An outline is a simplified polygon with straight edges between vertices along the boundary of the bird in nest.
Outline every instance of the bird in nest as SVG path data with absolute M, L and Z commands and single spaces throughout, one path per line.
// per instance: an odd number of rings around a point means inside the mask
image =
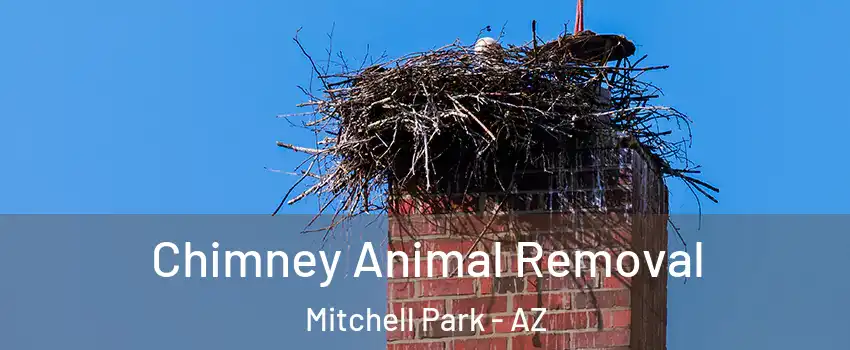
M 473 50 L 480 64 L 489 65 L 504 63 L 505 52 L 501 45 L 500 45 L 496 39 L 489 37 L 482 37 L 477 40 L 473 48 Z

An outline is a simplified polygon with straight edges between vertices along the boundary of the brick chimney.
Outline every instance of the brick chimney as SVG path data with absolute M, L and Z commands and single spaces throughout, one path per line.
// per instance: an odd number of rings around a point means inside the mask
M 615 146 L 572 151 L 559 166 L 541 166 L 539 170 L 525 170 L 509 192 L 480 191 L 463 195 L 449 193 L 436 196 L 436 201 L 413 200 L 403 194 L 395 194 L 390 216 L 390 250 L 414 252 L 413 242 L 420 242 L 423 258 L 427 250 L 468 252 L 474 245 L 477 250 L 492 251 L 494 241 L 502 242 L 501 277 L 475 278 L 471 277 L 403 278 L 400 272 L 388 281 L 388 312 L 398 315 L 402 309 L 412 308 L 416 319 L 421 320 L 423 307 L 432 307 L 449 314 L 467 314 L 473 309 L 486 314 L 485 330 L 441 331 L 437 321 L 426 332 L 418 320 L 415 330 L 387 332 L 387 350 L 428 350 L 469 349 L 513 350 L 534 349 L 609 349 L 657 350 L 666 348 L 666 260 L 660 278 L 649 277 L 644 265 L 633 278 L 575 276 L 538 278 L 531 269 L 522 276 L 516 275 L 516 241 L 536 241 L 548 250 L 642 251 L 667 251 L 667 190 L 655 163 L 639 149 L 629 147 L 617 141 Z M 530 308 L 548 308 L 540 323 L 548 331 L 538 333 L 511 330 L 516 311 L 521 308 L 528 313 L 530 322 L 536 319 Z M 421 260 L 411 264 L 419 264 L 424 275 L 429 267 Z

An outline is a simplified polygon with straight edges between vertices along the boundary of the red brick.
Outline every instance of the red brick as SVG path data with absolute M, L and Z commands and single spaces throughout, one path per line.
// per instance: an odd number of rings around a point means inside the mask
M 626 307 L 630 306 L 630 290 L 597 291 L 597 290 L 580 293 L 576 293 L 573 299 L 573 307 L 576 309 L 600 309 L 618 307 Z
M 388 332 L 388 350 L 429 350 L 472 349 L 505 350 L 564 349 L 625 350 L 629 348 L 630 334 L 639 335 L 631 347 L 652 349 L 663 348 L 665 336 L 663 304 L 666 300 L 666 279 L 636 280 L 598 277 L 590 277 L 586 271 L 577 277 L 574 272 L 575 266 L 566 267 L 568 275 L 562 278 L 528 276 L 512 277 L 507 274 L 500 279 L 457 276 L 441 279 L 442 267 L 439 261 L 430 272 L 425 261 L 408 264 L 412 276 L 414 266 L 422 267 L 422 277 L 412 279 L 390 278 L 388 291 L 391 311 L 411 306 L 420 318 L 424 307 L 434 307 L 442 312 L 467 313 L 473 310 L 503 321 L 483 323 L 485 328 L 478 333 L 450 332 L 423 334 L 420 329 L 413 332 Z M 649 166 L 624 169 L 624 176 L 606 180 L 610 190 L 620 184 L 628 192 L 639 189 L 650 206 L 629 214 L 608 212 L 595 214 L 513 212 L 506 220 L 498 219 L 476 249 L 490 250 L 494 241 L 508 242 L 537 240 L 529 234 L 534 231 L 559 235 L 557 239 L 541 240 L 544 249 L 563 249 L 559 245 L 582 249 L 603 249 L 607 251 L 617 251 L 633 244 L 643 249 L 666 250 L 666 236 L 660 234 L 666 226 L 666 217 L 653 221 L 640 221 L 635 215 L 666 213 L 666 191 L 660 178 L 651 177 Z M 464 256 L 477 236 L 490 220 L 485 216 L 470 216 L 454 215 L 391 217 L 390 235 L 395 247 L 413 255 L 414 238 L 424 243 L 419 252 L 424 259 L 428 251 L 457 252 Z M 537 334 L 524 333 L 524 329 L 513 330 L 514 309 L 522 308 L 527 311 L 529 321 L 535 321 L 531 309 L 538 306 L 549 309 L 541 322 L 550 331 Z M 502 273 L 515 271 L 516 246 L 512 243 L 503 243 Z M 459 201 L 439 209 L 452 211 L 485 210 L 474 206 L 484 202 L 473 196 L 465 202 Z M 434 212 L 429 205 L 405 199 L 396 212 Z M 631 310 L 628 306 L 636 302 L 647 303 L 648 307 Z M 456 271 L 456 263 L 451 259 L 446 269 L 450 272 Z M 544 256 L 540 263 L 545 271 L 549 256 Z M 395 276 L 400 277 L 400 266 L 394 266 Z M 633 194 L 621 192 L 616 193 L 632 199 Z M 612 267 L 616 267 L 616 255 L 612 254 Z M 538 305 L 538 292 L 542 300 Z M 632 289 L 631 282 L 638 283 Z
M 388 285 L 388 292 L 390 299 L 394 300 L 401 299 L 408 299 L 412 298 L 416 296 L 416 291 L 415 284 L 411 282 L 395 282 L 397 283 L 390 282 Z
M 543 334 L 543 349 L 569 349 L 570 339 L 570 334 Z
M 464 257 L 473 245 L 474 241 L 470 240 L 453 239 L 445 238 L 439 238 L 441 239 L 423 240 L 422 239 L 419 251 L 422 258 L 427 257 L 427 252 L 440 252 L 445 253 L 454 252 L 458 252 Z M 403 243 L 393 243 L 392 248 L 391 246 L 392 251 L 403 252 L 409 256 L 412 259 L 416 250 L 414 241 L 407 241 Z
M 487 229 L 487 232 L 497 232 L 501 230 L 501 227 L 490 225 L 488 228 L 489 218 L 479 215 L 449 215 L 443 222 L 442 230 L 447 235 L 476 235 Z
M 608 276 L 604 278 L 602 286 L 604 288 L 615 289 L 619 289 L 628 288 L 631 282 L 630 279 L 631 278 L 615 275 L 611 276 Z
M 550 232 L 554 229 L 563 229 L 573 225 L 573 221 L 567 214 L 557 213 L 525 213 L 514 216 L 514 229 L 523 232 Z
M 631 310 L 603 310 L 599 312 L 595 311 L 590 311 L 590 326 L 593 328 L 597 328 L 601 327 L 605 329 L 628 327 L 631 323 Z M 601 323 L 599 318 L 601 312 Z
M 526 289 L 527 292 L 535 292 L 548 289 L 542 284 L 546 283 L 544 278 L 536 276 L 526 276 Z
M 493 278 L 481 278 L 480 280 L 479 278 L 479 283 L 481 295 L 487 295 L 492 293 L 493 282 Z
M 507 350 L 508 338 L 504 337 L 499 337 L 497 338 L 483 338 L 477 339 L 455 340 L 450 345 L 450 349 L 459 350 Z
M 503 244 L 503 258 L 510 260 L 510 262 L 507 266 L 507 271 L 503 271 L 505 272 L 509 272 L 516 273 L 517 271 L 517 256 L 511 253 L 508 253 L 506 248 Z
M 596 279 L 586 275 L 578 277 L 571 274 L 562 278 L 557 278 L 547 275 L 542 278 L 534 275 L 526 276 L 527 282 L 527 292 L 546 291 L 556 291 L 579 290 L 592 288 L 596 288 L 597 284 Z
M 417 325 L 417 334 L 422 339 L 428 338 L 432 339 L 439 338 L 449 338 L 475 336 L 478 329 L 475 323 L 470 319 L 466 318 L 462 319 L 456 318 L 449 321 L 453 324 L 449 330 L 443 329 L 443 326 L 447 320 L 439 320 L 427 323 L 423 321 Z
M 551 313 L 544 314 L 541 325 L 549 331 L 584 329 L 588 328 L 588 319 L 589 321 L 588 312 L 581 312 Z
M 507 316 L 493 316 L 489 318 L 491 319 L 485 321 L 484 328 L 480 334 L 506 333 L 519 332 L 523 332 L 526 330 L 522 327 L 518 327 L 515 331 L 513 328 L 513 324 L 515 315 L 511 315 Z M 497 320 L 495 322 L 492 320 Z
M 428 342 L 426 343 L 418 343 L 396 344 L 388 344 L 387 349 L 390 350 L 446 350 L 445 343 L 441 342 Z
M 537 275 L 536 271 L 534 268 L 534 264 L 538 267 L 542 273 L 546 273 L 550 270 L 550 266 L 549 261 L 551 254 L 543 254 L 541 259 L 536 261 L 535 263 L 525 262 L 523 265 L 523 273 L 528 274 Z M 568 271 L 571 275 L 576 268 L 572 265 L 572 253 L 567 253 L 567 258 L 570 262 L 570 266 L 563 266 L 563 264 L 557 265 L 557 268 L 553 267 L 551 269 L 555 269 L 556 273 Z M 563 257 L 557 257 L 559 258 L 554 258 L 556 263 L 562 263 L 566 261 Z
M 527 349 L 535 349 L 534 339 L 534 335 L 521 335 L 519 336 L 514 336 L 511 341 L 512 343 L 512 349 L 520 349 L 518 350 Z
M 422 216 L 389 216 L 390 237 L 399 238 L 412 244 L 413 240 L 420 239 L 425 236 L 440 234 L 440 221 L 432 217 Z
M 531 309 L 540 307 L 545 308 L 551 311 L 569 309 L 570 307 L 570 294 L 550 293 L 541 294 L 538 298 L 538 294 L 532 294 L 516 295 L 513 300 L 513 312 L 521 308 L 529 312 Z
M 399 329 L 400 327 L 393 331 L 387 330 L 387 340 L 390 341 L 407 340 L 411 340 L 415 339 L 415 334 L 413 330 L 405 330 L 403 331 Z
M 406 278 L 403 272 L 405 264 L 401 262 L 394 262 L 392 276 L 387 277 L 391 279 L 405 279 L 424 278 L 428 278 L 428 274 L 429 270 L 427 261 L 423 260 L 419 261 L 410 261 L 406 264 L 408 271 Z M 433 261 L 431 270 L 432 276 L 437 277 L 442 276 L 442 263 L 439 259 Z M 419 264 L 420 270 L 420 275 L 418 278 L 415 274 L 415 266 Z M 453 269 L 449 269 L 450 273 L 454 271 Z
M 400 317 L 402 310 L 412 309 L 414 318 L 422 318 L 424 308 L 433 308 L 442 314 L 446 312 L 446 304 L 445 300 L 429 300 L 427 301 L 415 301 L 395 302 L 391 304 L 390 309 L 395 316 Z
M 392 204 L 388 209 L 388 213 L 390 217 L 399 216 L 403 217 L 408 216 L 416 212 L 416 206 L 413 200 L 409 198 L 395 198 Z
M 494 294 L 509 294 L 520 293 L 524 292 L 525 288 L 525 282 L 522 277 L 514 276 L 507 276 L 505 277 L 498 277 L 492 279 L 492 289 L 490 292 Z
M 478 197 L 473 195 L 459 195 L 453 196 L 437 195 L 430 198 L 423 198 L 415 199 L 410 197 L 394 198 L 388 211 L 390 216 L 414 216 L 445 213 L 470 213 L 475 212 L 478 206 Z
M 573 341 L 573 348 L 579 349 L 582 348 L 596 348 L 618 346 L 624 346 L 629 345 L 629 330 L 614 330 L 612 331 L 596 331 L 579 333 L 575 333 L 572 335 Z
M 566 333 L 559 333 L 555 334 L 549 333 L 542 333 L 534 335 L 526 335 L 514 336 L 512 339 L 512 350 L 525 350 L 544 349 L 561 350 L 570 349 L 570 334 Z
M 510 268 L 510 262 L 508 256 L 502 255 L 499 269 L 502 275 L 506 274 Z M 495 256 L 491 253 L 487 253 L 490 254 L 489 259 L 489 263 L 487 264 L 490 269 L 488 270 L 489 276 L 495 276 L 496 263 Z M 465 274 L 468 270 L 468 266 L 472 264 L 483 260 L 483 257 L 474 256 L 476 257 L 471 257 L 465 260 L 465 265 L 467 267 L 464 271 Z M 477 274 L 478 273 L 482 272 L 482 268 L 477 265 L 474 270 Z M 479 248 L 478 247 L 476 251 L 484 251 Z M 466 251 L 462 252 L 465 257 Z
M 470 313 L 472 309 L 479 314 L 485 314 L 507 312 L 507 297 L 501 296 L 497 297 L 495 296 L 486 296 L 484 297 L 478 297 L 453 300 L 452 303 L 452 313 L 457 314 L 463 314 Z
M 626 246 L 632 242 L 632 236 L 630 228 L 622 227 L 615 227 L 610 233 L 612 239 L 614 243 Z
M 578 277 L 570 275 L 563 278 L 549 278 L 549 290 L 584 290 L 598 287 L 598 279 L 587 275 L 583 275 Z
M 468 295 L 475 294 L 475 287 L 474 283 L 475 279 L 469 278 L 457 279 L 459 278 L 452 278 L 450 279 L 446 279 L 424 280 L 420 281 L 420 289 L 422 297 L 445 296 Z
M 474 242 L 471 240 L 443 239 L 424 241 L 422 247 L 422 252 L 426 253 L 430 251 L 447 253 L 450 252 L 459 252 L 463 256 L 465 256 L 472 246 Z

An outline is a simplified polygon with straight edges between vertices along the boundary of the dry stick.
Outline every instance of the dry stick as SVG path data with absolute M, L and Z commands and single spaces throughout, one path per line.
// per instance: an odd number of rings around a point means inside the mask
M 315 158 L 311 163 L 308 168 L 299 180 L 292 186 L 290 188 L 284 196 L 275 210 L 272 214 L 273 217 L 279 212 L 294 189 L 306 178 L 307 178 L 310 171 L 316 162 Z
M 502 206 L 508 201 L 503 199 L 495 209 L 493 215 L 488 223 L 482 231 L 480 232 L 470 248 L 467 252 L 464 257 L 464 261 L 469 258 L 469 257 L 483 237 L 484 234 L 488 231 L 490 227 L 497 217 L 497 213 L 501 210 Z M 454 276 L 460 269 L 460 263 L 455 270 L 450 277 L 454 277 Z
M 425 168 L 426 186 L 426 190 L 430 190 L 431 186 L 430 173 L 429 165 L 430 159 L 428 150 L 430 141 L 426 139 L 426 135 L 424 134 L 422 135 L 424 142 L 424 147 L 423 145 L 425 160 L 423 164 L 424 164 Z
M 473 114 L 462 105 L 453 97 L 449 96 L 450 99 L 455 103 L 455 107 L 458 108 L 464 112 L 470 117 L 480 126 L 481 126 L 484 131 L 495 141 L 497 140 L 493 133 Z
M 315 184 L 291 200 L 290 199 L 287 203 L 291 205 L 301 200 L 311 194 L 320 190 L 324 186 L 333 178 L 328 177 L 320 182 Z M 321 211 L 318 212 L 321 213 Z
M 299 28 L 296 32 L 295 37 L 294 35 L 293 40 L 299 48 L 304 56 L 307 58 L 311 65 L 313 70 L 316 74 L 317 77 L 322 75 L 318 67 L 313 59 L 306 50 L 301 43 L 298 37 L 298 35 L 303 28 Z M 325 88 L 328 89 L 330 88 L 326 80 L 320 78 Z
M 290 144 L 284 143 L 278 140 L 277 145 L 278 146 L 284 148 L 290 149 L 294 151 L 305 153 L 313 155 L 316 155 L 324 153 L 324 151 L 317 149 L 309 148 L 305 147 L 297 146 Z

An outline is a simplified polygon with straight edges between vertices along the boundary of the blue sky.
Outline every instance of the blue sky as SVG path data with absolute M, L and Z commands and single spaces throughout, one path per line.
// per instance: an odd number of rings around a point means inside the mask
M 265 171 L 264 167 L 291 170 L 301 159 L 274 146 L 276 139 L 309 142 L 311 137 L 274 116 L 297 111 L 295 105 L 304 99 L 295 86 L 308 83 L 311 70 L 290 39 L 300 26 L 304 43 L 318 56 L 327 46 L 326 32 L 336 26 L 334 47 L 352 56 L 362 56 L 367 48 L 392 56 L 432 48 L 458 39 L 471 44 L 482 27 L 507 25 L 506 42 L 518 43 L 529 38 L 531 20 L 537 19 L 542 37 L 553 38 L 574 15 L 574 1 L 311 1 L 63 1 L 28 0 L 0 2 L 0 160 L 0 213 L 270 213 L 294 178 Z M 704 179 L 721 188 L 719 204 L 705 204 L 703 213 L 743 214 L 766 213 L 850 213 L 850 187 L 844 185 L 847 131 L 850 121 L 842 106 L 848 71 L 840 66 L 846 48 L 848 2 L 838 1 L 688 1 L 672 0 L 638 1 L 587 0 L 586 27 L 594 31 L 625 34 L 638 45 L 638 54 L 649 54 L 647 64 L 669 64 L 672 68 L 649 77 L 666 92 L 665 101 L 693 117 L 695 142 L 690 155 L 705 168 Z M 707 319 L 680 311 L 692 309 L 689 296 L 707 302 L 704 313 L 732 306 L 745 311 L 743 303 L 712 304 L 708 295 L 724 292 L 719 285 L 710 284 L 671 295 L 671 311 L 679 320 L 733 328 L 770 320 L 749 319 L 717 313 Z M 682 185 L 671 183 L 671 210 L 676 213 L 696 213 L 697 205 Z M 750 258 L 761 262 L 800 245 L 798 238 L 778 238 L 763 255 Z M 734 282 L 746 287 L 741 295 L 756 295 L 758 286 L 743 276 Z M 806 290 L 770 280 L 786 289 L 779 298 L 798 297 Z M 315 207 L 309 204 L 285 209 L 287 213 L 310 213 Z M 697 329 L 677 327 L 679 339 L 696 336 Z M 793 309 L 800 316 L 812 311 Z
M 385 51 L 391 56 L 438 46 L 458 38 L 470 44 L 482 27 L 507 25 L 507 43 L 527 40 L 531 19 L 539 20 L 541 36 L 553 38 L 574 15 L 574 2 L 438 1 L 197 2 L 185 1 L 114 2 L 86 1 L 6 1 L 0 4 L 0 37 L 5 50 L 0 59 L 0 147 L 5 165 L 0 177 L 0 213 L 268 213 L 294 178 L 264 171 L 264 167 L 290 169 L 300 159 L 274 146 L 276 140 L 310 141 L 308 136 L 274 115 L 296 111 L 295 104 L 303 100 L 295 85 L 309 83 L 309 68 L 290 39 L 297 28 L 304 27 L 302 38 L 312 52 L 320 55 L 327 46 L 326 33 L 336 24 L 335 47 L 352 56 L 362 56 L 368 44 L 373 52 Z M 588 0 L 586 26 L 594 31 L 626 34 L 639 45 L 639 54 L 649 54 L 648 64 L 671 64 L 671 69 L 649 77 L 666 90 L 665 101 L 694 118 L 695 142 L 690 155 L 705 167 L 705 178 L 721 188 L 721 204 L 705 206 L 706 213 L 847 213 L 848 186 L 812 186 L 819 181 L 842 177 L 843 143 L 850 121 L 835 103 L 842 100 L 840 83 L 849 73 L 831 67 L 847 49 L 840 44 L 847 4 L 837 1 L 809 1 L 805 6 L 790 1 L 638 1 Z M 696 213 L 696 203 L 681 186 L 672 183 L 672 211 Z M 313 205 L 289 209 L 309 213 Z

